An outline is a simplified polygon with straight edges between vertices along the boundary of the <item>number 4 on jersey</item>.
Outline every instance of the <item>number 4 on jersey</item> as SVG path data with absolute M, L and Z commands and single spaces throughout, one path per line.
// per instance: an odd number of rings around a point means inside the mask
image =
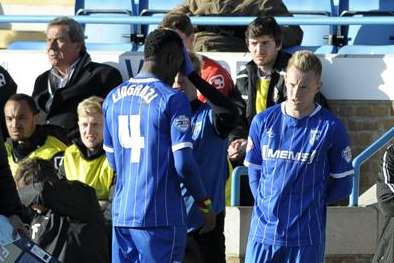
M 118 115 L 118 122 L 119 128 L 118 126 L 119 139 L 121 146 L 125 148 L 131 149 L 131 163 L 138 163 L 140 159 L 140 155 L 141 151 L 144 147 L 144 137 L 141 136 L 140 127 L 140 115 Z

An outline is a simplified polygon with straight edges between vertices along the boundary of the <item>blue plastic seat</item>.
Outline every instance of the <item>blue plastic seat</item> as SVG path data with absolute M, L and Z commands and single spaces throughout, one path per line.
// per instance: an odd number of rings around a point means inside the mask
M 393 25 L 350 25 L 341 27 L 341 33 L 345 37 L 347 45 L 394 45 L 394 29 Z M 390 0 L 348 0 L 348 10 L 342 11 L 341 16 L 347 17 L 352 16 L 361 16 L 365 17 L 372 16 L 394 16 L 394 1 Z
M 284 0 L 283 2 L 286 6 L 290 13 L 292 13 L 294 17 L 312 17 L 318 20 L 319 18 L 333 16 L 335 13 L 335 8 L 332 0 Z M 302 42 L 300 46 L 309 47 L 316 47 L 328 44 L 329 36 L 336 33 L 336 27 L 327 25 L 300 25 L 304 33 Z
M 104 44 L 110 45 L 129 44 L 132 42 L 132 36 L 136 34 L 138 30 L 138 25 L 118 24 L 88 24 L 84 25 L 85 30 L 86 43 L 93 43 L 97 45 L 101 48 L 107 49 Z M 104 1 L 98 0 L 76 0 L 75 5 L 75 12 L 77 16 L 105 16 L 107 15 L 125 17 L 137 15 L 139 10 L 135 10 L 134 0 L 108 0 Z M 130 45 L 130 50 L 134 46 Z

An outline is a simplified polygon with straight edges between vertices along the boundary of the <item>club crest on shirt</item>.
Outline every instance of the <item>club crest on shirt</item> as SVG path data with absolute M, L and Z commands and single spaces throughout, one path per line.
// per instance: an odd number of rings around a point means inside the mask
M 342 152 L 342 156 L 345 160 L 346 162 L 350 163 L 352 159 L 351 149 L 350 146 L 347 146 Z
M 319 138 L 320 136 L 320 134 L 319 130 L 315 129 L 314 129 L 310 131 L 309 144 L 313 145 Z
M 246 152 L 248 152 L 253 149 L 254 145 L 252 140 L 249 136 L 248 139 L 246 148 Z
M 185 115 L 180 115 L 176 117 L 174 121 L 175 128 L 182 132 L 184 132 L 190 128 L 190 118 Z
M 192 138 L 195 139 L 197 138 L 201 131 L 202 127 L 202 122 L 200 121 L 198 122 L 197 122 L 193 125 L 192 126 Z
M 269 138 L 274 138 L 275 137 L 275 133 L 273 131 L 271 127 L 266 133 L 266 134 L 268 137 Z

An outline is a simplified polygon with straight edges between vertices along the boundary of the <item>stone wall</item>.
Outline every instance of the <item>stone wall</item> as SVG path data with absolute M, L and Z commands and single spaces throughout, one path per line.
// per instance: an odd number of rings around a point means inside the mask
M 351 138 L 353 157 L 357 156 L 364 149 L 382 135 L 394 125 L 394 102 L 392 101 L 337 101 L 329 101 L 332 112 L 341 119 L 346 127 Z M 367 190 L 371 186 L 375 183 L 377 174 L 380 166 L 380 161 L 384 151 L 384 149 L 375 154 L 375 156 L 368 160 L 361 166 L 360 183 L 360 194 Z

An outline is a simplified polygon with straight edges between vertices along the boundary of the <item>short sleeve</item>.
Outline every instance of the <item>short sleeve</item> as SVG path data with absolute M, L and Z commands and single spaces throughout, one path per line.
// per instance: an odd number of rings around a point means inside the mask
M 332 146 L 329 150 L 328 155 L 330 167 L 330 176 L 334 178 L 342 178 L 353 174 L 354 172 L 352 165 L 352 157 L 350 145 L 350 140 L 345 128 L 341 122 L 337 121 L 334 126 Z
M 245 158 L 244 165 L 248 167 L 251 167 L 255 169 L 261 169 L 262 161 L 260 138 L 262 123 L 259 117 L 261 115 L 256 115 L 253 119 L 250 128 L 249 132 Z
M 188 148 L 192 148 L 192 142 L 191 119 L 191 111 L 190 104 L 186 96 L 182 92 L 178 92 L 171 96 L 168 102 L 169 103 L 168 108 L 169 109 L 171 133 L 171 143 L 173 152 L 180 149 L 190 147 Z

